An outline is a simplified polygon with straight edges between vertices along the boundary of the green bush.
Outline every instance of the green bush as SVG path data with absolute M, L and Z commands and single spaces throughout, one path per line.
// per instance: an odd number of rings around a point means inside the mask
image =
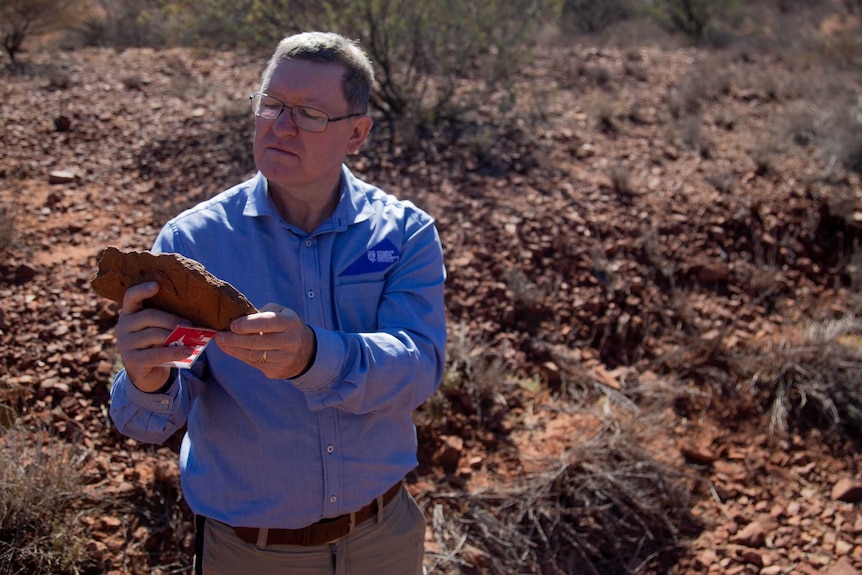
M 189 26 L 198 42 L 222 48 L 237 46 L 272 49 L 283 36 L 309 29 L 331 30 L 357 40 L 374 63 L 377 81 L 371 103 L 383 116 L 392 136 L 409 143 L 436 126 L 463 114 L 465 108 L 484 100 L 487 92 L 496 88 L 525 61 L 543 18 L 550 18 L 555 0 L 485 0 L 467 3 L 454 0 L 419 2 L 412 0 L 332 0 L 321 2 L 306 0 L 196 0 L 187 4 L 184 18 L 191 18 Z M 472 78 L 480 88 L 465 94 L 462 88 L 466 78 Z M 460 106 L 456 108 L 454 95 L 459 91 Z
M 172 3 L 173 19 L 183 20 L 186 33 L 183 42 L 192 44 L 220 48 L 273 49 L 280 39 L 293 33 L 318 28 L 325 22 L 329 3 L 310 0 L 193 0 L 183 3 Z
M 433 2 L 419 3 L 412 0 L 359 0 L 354 2 L 332 3 L 333 28 L 359 40 L 375 63 L 378 83 L 371 102 L 405 136 L 411 136 L 411 128 L 429 128 L 461 114 L 464 106 L 476 105 L 491 90 L 510 77 L 525 59 L 538 28 L 544 3 L 534 0 L 486 1 L 466 3 L 455 0 L 437 0 Z M 482 88 L 472 93 L 459 93 L 462 108 L 455 108 L 454 97 L 465 77 L 477 80 Z
M 645 0 L 646 10 L 658 23 L 671 32 L 680 33 L 695 41 L 700 41 L 718 32 L 720 22 L 731 17 L 739 5 L 738 0 Z
M 579 32 L 594 33 L 603 31 L 612 25 L 634 15 L 633 0 L 564 0 L 560 21 L 561 29 L 565 32 Z
M 18 54 L 23 51 L 25 42 L 32 37 L 63 29 L 73 25 L 86 10 L 81 0 L 3 0 L 0 4 L 0 45 L 14 66 Z
M 122 48 L 150 46 L 161 47 L 170 43 L 178 43 L 179 38 L 169 38 L 168 30 L 172 27 L 181 29 L 179 16 L 171 5 L 155 0 L 100 0 L 101 16 L 92 15 L 88 17 L 74 30 L 84 46 L 106 46 Z
M 284 36 L 311 29 L 334 31 L 357 40 L 373 61 L 377 80 L 370 104 L 382 115 L 392 143 L 397 139 L 411 148 L 424 136 L 450 121 L 463 119 L 466 112 L 489 100 L 488 94 L 504 85 L 529 57 L 541 25 L 557 18 L 562 0 L 483 0 L 467 3 L 454 0 L 431 0 L 423 3 L 412 0 L 207 0 L 99 0 L 104 17 L 88 19 L 78 30 L 86 46 L 147 46 L 188 45 L 205 48 L 253 50 L 268 54 Z M 612 12 L 629 0 L 613 0 L 607 9 Z

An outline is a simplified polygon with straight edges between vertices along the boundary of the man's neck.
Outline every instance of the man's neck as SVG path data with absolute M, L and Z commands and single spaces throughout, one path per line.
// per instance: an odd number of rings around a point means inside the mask
M 339 201 L 340 177 L 329 192 L 321 191 L 306 191 L 288 190 L 269 185 L 270 194 L 282 218 L 288 223 L 310 234 L 316 230 L 334 211 Z

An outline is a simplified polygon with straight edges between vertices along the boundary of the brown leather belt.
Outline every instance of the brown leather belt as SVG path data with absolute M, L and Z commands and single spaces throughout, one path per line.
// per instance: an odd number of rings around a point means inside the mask
M 312 546 L 322 545 L 336 540 L 349 534 L 353 527 L 375 516 L 378 512 L 378 497 L 375 500 L 354 513 L 342 515 L 334 518 L 326 518 L 305 528 L 293 529 L 263 529 L 247 527 L 234 527 L 235 534 L 244 542 L 262 547 L 269 545 L 289 545 Z M 391 501 L 400 490 L 402 482 L 398 482 L 386 491 L 382 497 L 382 503 L 384 507 Z

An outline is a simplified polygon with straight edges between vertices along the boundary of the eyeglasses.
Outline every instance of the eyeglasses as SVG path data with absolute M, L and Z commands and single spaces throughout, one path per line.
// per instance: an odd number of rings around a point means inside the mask
M 329 123 L 364 115 L 365 113 L 355 113 L 333 118 L 329 117 L 325 112 L 307 106 L 288 106 L 278 99 L 261 92 L 255 92 L 250 95 L 252 111 L 257 116 L 269 120 L 276 120 L 281 114 L 284 109 L 290 110 L 292 118 L 298 128 L 306 131 L 319 133 L 325 131 Z

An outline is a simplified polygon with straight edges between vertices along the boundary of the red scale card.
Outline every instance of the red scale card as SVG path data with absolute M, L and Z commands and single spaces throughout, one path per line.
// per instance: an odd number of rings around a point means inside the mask
M 174 346 L 185 346 L 194 348 L 193 353 L 184 359 L 179 361 L 168 362 L 163 365 L 180 368 L 191 368 L 196 359 L 202 354 L 205 348 L 217 331 L 202 328 L 184 327 L 181 326 L 174 329 L 162 345 L 163 347 Z

